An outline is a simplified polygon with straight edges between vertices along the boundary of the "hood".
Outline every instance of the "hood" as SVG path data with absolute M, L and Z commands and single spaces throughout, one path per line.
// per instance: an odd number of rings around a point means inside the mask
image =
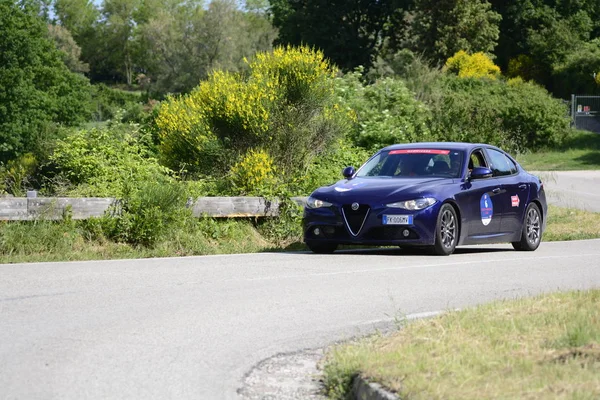
M 429 178 L 425 179 L 409 178 L 360 177 L 348 180 L 342 180 L 333 185 L 317 189 L 313 194 L 320 199 L 336 203 L 343 203 L 355 201 L 360 202 L 373 202 L 375 201 L 385 203 L 391 201 L 409 200 L 423 196 L 423 194 L 428 193 L 436 186 L 453 181 L 446 178 Z

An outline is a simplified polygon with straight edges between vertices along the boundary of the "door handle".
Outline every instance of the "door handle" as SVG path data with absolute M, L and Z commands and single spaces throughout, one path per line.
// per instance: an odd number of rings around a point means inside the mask
M 501 191 L 501 189 L 500 188 L 496 188 L 491 191 L 495 194 L 499 194 Z
M 528 189 L 527 188 L 527 185 L 525 184 L 521 184 L 520 186 L 519 184 L 519 189 L 524 190 Z

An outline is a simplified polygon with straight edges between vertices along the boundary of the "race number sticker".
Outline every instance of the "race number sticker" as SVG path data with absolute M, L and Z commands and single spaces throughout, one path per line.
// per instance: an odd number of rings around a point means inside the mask
M 490 224 L 493 216 L 493 204 L 490 196 L 486 193 L 481 197 L 480 204 L 481 222 L 486 226 Z

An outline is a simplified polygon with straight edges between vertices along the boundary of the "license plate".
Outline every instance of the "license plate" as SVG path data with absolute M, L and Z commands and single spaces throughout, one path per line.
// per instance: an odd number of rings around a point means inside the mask
M 386 225 L 412 225 L 413 223 L 413 216 L 411 215 L 383 215 L 383 224 Z

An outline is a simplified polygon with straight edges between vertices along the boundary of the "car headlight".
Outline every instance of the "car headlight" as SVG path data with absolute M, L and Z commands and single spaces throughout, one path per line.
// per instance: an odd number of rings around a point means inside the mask
M 324 207 L 328 207 L 332 206 L 332 203 L 318 199 L 315 198 L 311 196 L 307 200 L 306 204 L 308 208 L 315 209 Z
M 387 207 L 394 208 L 400 208 L 408 210 L 421 210 L 433 205 L 438 201 L 433 198 L 422 198 L 420 199 L 411 200 L 386 204 Z

